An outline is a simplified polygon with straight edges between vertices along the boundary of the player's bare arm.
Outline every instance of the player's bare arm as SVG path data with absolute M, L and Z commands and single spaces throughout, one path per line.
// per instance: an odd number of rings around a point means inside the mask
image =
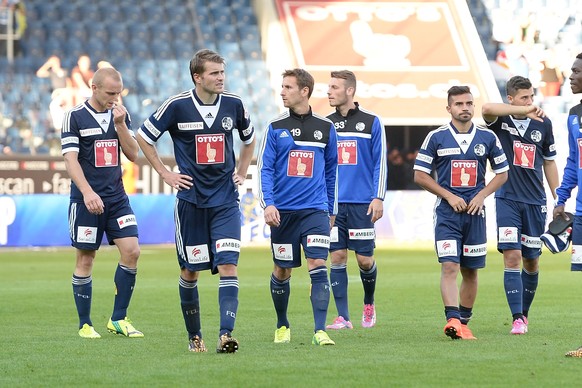
M 178 190 L 183 189 L 188 189 L 193 186 L 192 177 L 187 175 L 173 172 L 167 169 L 167 168 L 163 163 L 160 158 L 156 148 L 143 139 L 143 137 L 138 133 L 136 137 L 137 142 L 142 151 L 149 162 L 156 171 L 162 178 L 166 184 Z
M 482 107 L 482 117 L 487 122 L 493 122 L 497 117 L 513 115 L 516 116 L 524 116 L 537 121 L 543 122 L 543 118 L 546 116 L 544 111 L 540 107 L 533 105 L 522 105 L 524 106 L 499 103 L 485 103 Z
M 250 144 L 243 144 L 240 153 L 238 165 L 236 170 L 233 174 L 233 179 L 234 183 L 238 185 L 242 185 L 246 179 L 247 171 L 252 159 L 254 153 L 255 143 L 255 139 L 254 136 Z
M 130 131 L 125 122 L 127 113 L 126 109 L 123 105 L 119 105 L 115 104 L 112 110 L 114 118 L 114 122 L 120 143 L 121 148 L 123 153 L 130 161 L 134 162 L 138 159 L 139 148 L 138 144 L 135 139 L 130 133 Z
M 559 185 L 559 175 L 558 171 L 557 166 L 554 160 L 544 160 L 543 167 L 544 173 L 554 200 L 557 198 L 556 190 Z
M 96 193 L 94 191 L 86 178 L 81 166 L 78 161 L 78 153 L 72 151 L 64 154 L 64 158 L 67 171 L 70 177 L 83 195 L 84 203 L 88 210 L 92 214 L 99 215 L 103 213 L 104 209 L 104 204 L 100 196 Z
M 507 180 L 508 176 L 508 172 L 504 172 L 495 175 L 487 185 L 478 193 L 472 198 L 467 208 L 467 214 L 473 215 L 480 214 L 483 209 L 484 204 L 484 200 L 491 194 L 501 187 Z
M 461 212 L 467 210 L 467 205 L 464 199 L 455 195 L 447 190 L 441 186 L 428 174 L 422 171 L 416 170 L 414 172 L 414 182 L 424 189 L 446 200 L 456 213 Z
M 266 207 L 264 211 L 264 215 L 265 223 L 270 226 L 274 227 L 278 227 L 280 224 L 280 215 L 278 210 L 274 205 L 270 205 Z
M 382 200 L 378 198 L 374 198 L 371 202 L 368 209 L 367 214 L 368 215 L 372 214 L 371 215 L 371 221 L 374 223 L 381 218 L 382 218 L 383 214 L 383 202 Z

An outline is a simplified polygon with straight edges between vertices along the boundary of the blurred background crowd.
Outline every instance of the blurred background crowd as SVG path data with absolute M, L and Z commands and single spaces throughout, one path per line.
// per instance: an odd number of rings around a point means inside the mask
M 123 101 L 131 115 L 134 128 L 140 125 L 167 96 L 192 87 L 187 63 L 196 50 L 204 47 L 216 50 L 227 59 L 227 89 L 242 96 L 249 109 L 260 137 L 269 120 L 279 112 L 278 93 L 269 83 L 269 72 L 265 64 L 256 14 L 259 2 L 247 0 L 124 0 L 89 2 L 78 0 L 0 0 L 0 154 L 14 153 L 60 155 L 60 129 L 64 112 L 88 97 L 93 71 L 104 66 L 113 66 L 122 73 L 125 87 Z M 568 84 L 569 68 L 576 54 L 582 50 L 582 4 L 577 0 L 466 0 L 488 58 L 501 96 L 505 97 L 505 81 L 514 74 L 529 77 L 536 89 L 536 103 L 544 108 L 549 116 L 566 113 L 573 99 Z M 386 132 L 389 144 L 389 190 L 417 189 L 412 180 L 412 168 L 417 149 L 409 149 L 391 140 L 389 126 Z M 164 157 L 173 155 L 170 137 L 165 136 L 159 150 Z M 425 137 L 425 133 L 418 133 L 419 140 Z

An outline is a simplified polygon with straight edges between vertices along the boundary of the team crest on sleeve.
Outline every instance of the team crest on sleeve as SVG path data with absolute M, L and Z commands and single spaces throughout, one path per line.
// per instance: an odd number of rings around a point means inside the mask
M 365 125 L 363 122 L 359 122 L 355 125 L 355 129 L 360 132 L 364 131 L 366 126 Z
M 513 164 L 517 166 L 521 166 L 523 168 L 534 169 L 535 165 L 536 150 L 536 146 L 532 144 L 528 144 L 517 141 L 513 142 L 514 153 L 514 157 Z
M 357 142 L 354 140 L 343 140 L 337 142 L 338 150 L 338 164 L 343 165 L 357 165 Z
M 233 127 L 233 121 L 231 117 L 224 117 L 221 122 L 222 126 L 222 128 L 226 131 L 231 131 Z
M 301 177 L 311 178 L 313 175 L 313 167 L 315 155 L 313 151 L 291 150 L 289 153 L 288 161 L 287 174 L 288 176 Z
M 478 162 L 475 160 L 452 160 L 451 163 L 451 187 L 476 187 L 478 167 Z
M 186 246 L 187 260 L 190 264 L 208 263 L 210 260 L 208 247 L 205 243 L 200 245 L 192 246 Z
M 118 139 L 110 139 L 108 140 L 96 140 L 94 144 L 95 164 L 96 167 L 110 167 L 117 166 L 119 157 L 118 152 Z
M 319 141 L 323 138 L 323 135 L 321 131 L 317 130 L 315 131 L 314 132 L 314 138 Z
M 197 164 L 217 164 L 224 163 L 225 159 L 225 138 L 224 134 L 208 134 L 206 135 L 196 135 L 196 160 Z

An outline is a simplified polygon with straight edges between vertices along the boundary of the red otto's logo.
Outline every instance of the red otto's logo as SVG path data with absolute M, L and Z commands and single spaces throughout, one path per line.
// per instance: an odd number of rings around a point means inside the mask
M 445 242 L 442 244 L 442 248 L 446 250 L 447 249 L 451 248 L 451 244 L 449 242 Z
M 284 247 L 280 246 L 279 248 L 278 246 L 278 253 L 281 254 L 287 251 L 286 250 Z
M 191 252 L 193 256 L 196 256 L 200 254 L 201 252 L 202 251 L 198 248 L 194 248 Z
M 84 233 L 85 237 L 91 236 L 93 234 L 91 230 L 89 229 L 85 229 Z
M 505 237 L 511 236 L 513 233 L 511 229 L 505 229 L 503 234 L 504 234 Z

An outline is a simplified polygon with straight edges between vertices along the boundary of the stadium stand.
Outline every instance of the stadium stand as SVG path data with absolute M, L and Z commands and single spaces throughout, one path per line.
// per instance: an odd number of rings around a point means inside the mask
M 135 128 L 169 95 L 192 87 L 187 63 L 196 50 L 204 47 L 219 51 L 227 60 L 227 90 L 240 94 L 250 111 L 255 126 L 259 132 L 263 130 L 268 119 L 265 112 L 275 114 L 278 110 L 272 88 L 267 84 L 268 72 L 261 55 L 261 46 L 256 19 L 250 0 L 168 0 L 161 2 L 154 0 L 119 0 L 89 3 L 79 0 L 25 0 L 28 26 L 23 44 L 24 52 L 11 63 L 0 57 L 0 144 L 7 146 L 15 153 L 48 153 L 59 155 L 58 132 L 53 128 L 49 106 L 51 102 L 50 78 L 36 78 L 35 73 L 48 57 L 54 54 L 60 57 L 64 68 L 70 72 L 80 54 L 87 53 L 91 58 L 94 69 L 99 61 L 105 60 L 122 72 L 127 93 L 122 97 L 131 115 Z M 160 153 L 164 156 L 172 155 L 171 140 L 166 135 L 165 143 L 160 145 Z

